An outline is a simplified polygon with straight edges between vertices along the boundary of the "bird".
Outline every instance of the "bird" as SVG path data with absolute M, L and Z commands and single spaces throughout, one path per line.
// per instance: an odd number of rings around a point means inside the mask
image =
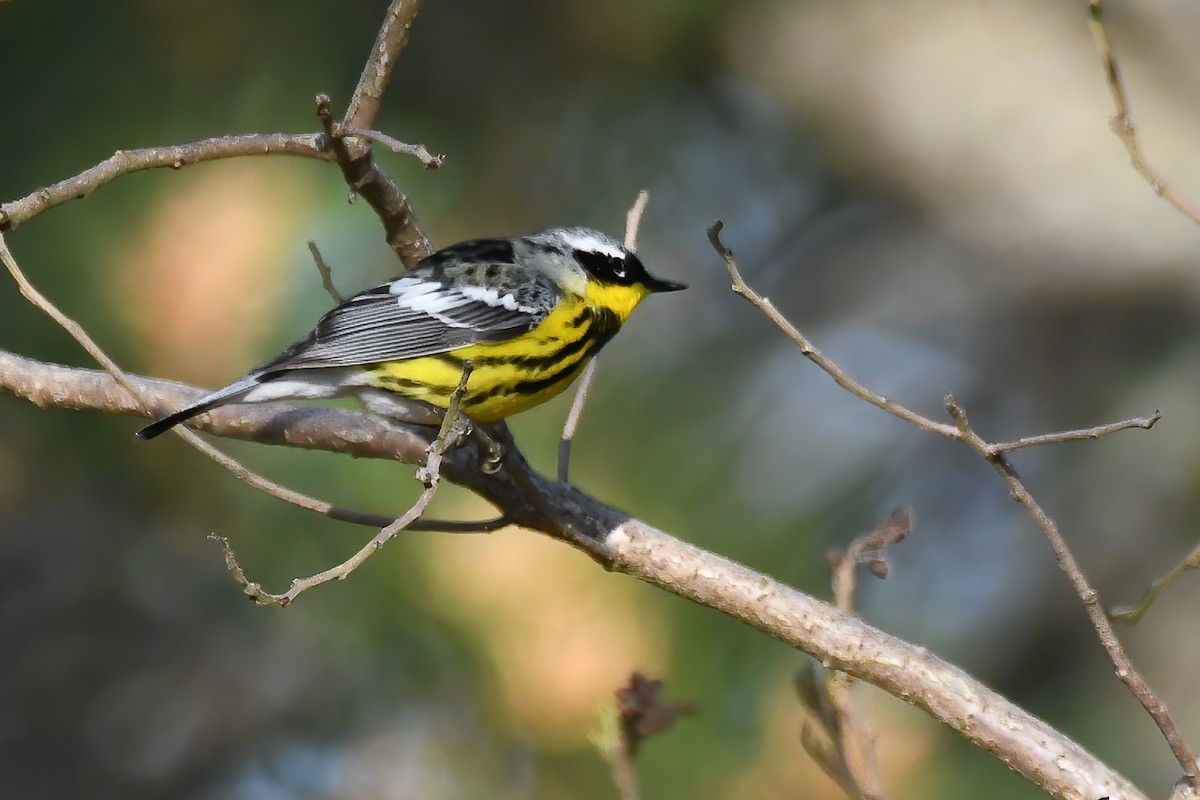
M 325 314 L 308 335 L 243 377 L 140 429 L 135 435 L 147 441 L 200 414 L 224 404 L 357 397 L 369 411 L 402 423 L 440 426 L 468 360 L 472 366 L 458 409 L 478 424 L 498 421 L 546 402 L 566 389 L 648 295 L 685 289 L 684 284 L 651 276 L 635 253 L 604 233 L 584 227 L 561 227 L 513 237 L 473 239 L 446 247 L 422 259 L 406 274 L 352 296 Z

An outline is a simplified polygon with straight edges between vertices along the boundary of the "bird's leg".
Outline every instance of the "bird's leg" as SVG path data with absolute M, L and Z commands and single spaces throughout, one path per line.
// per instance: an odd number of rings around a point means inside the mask
M 504 457 L 504 447 L 492 434 L 488 433 L 482 425 L 475 423 L 471 425 L 471 431 L 475 437 L 480 447 L 482 456 L 481 468 L 485 474 L 494 474 L 499 471 Z

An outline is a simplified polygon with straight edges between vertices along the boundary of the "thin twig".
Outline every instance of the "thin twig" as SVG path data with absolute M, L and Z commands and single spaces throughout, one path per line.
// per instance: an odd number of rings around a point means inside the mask
M 1132 418 L 1090 428 L 1025 437 L 1014 441 L 989 444 L 991 455 L 997 455 L 1010 452 L 1027 447 L 1087 440 L 1095 440 L 1113 433 L 1134 428 L 1149 430 L 1163 417 L 1157 408 L 1152 415 Z
M 345 298 L 337 289 L 332 280 L 332 272 L 330 268 L 320 252 L 317 245 L 314 240 L 309 240 L 307 244 L 321 279 L 323 288 L 336 304 L 341 304 L 345 302 Z
M 282 486 L 252 471 L 193 432 L 181 426 L 174 430 L 190 445 L 251 486 L 283 501 L 337 520 L 376 527 L 387 524 L 394 518 L 340 507 Z M 148 414 L 153 410 L 153 403 L 142 396 L 138 388 L 119 367 L 88 335 L 79 324 L 69 317 L 37 290 L 23 273 L 8 247 L 3 234 L 0 234 L 0 258 L 17 284 L 22 295 L 35 307 L 49 316 L 62 328 L 120 385 L 125 389 Z
M 413 531 L 426 531 L 458 534 L 489 533 L 496 531 L 513 524 L 508 517 L 503 515 L 492 519 L 476 521 L 442 520 L 421 518 L 408 525 L 406 530 Z
M 446 156 L 442 154 L 434 155 L 422 144 L 408 144 L 381 132 L 340 124 L 335 129 L 342 136 L 350 135 L 364 138 L 384 145 L 394 152 L 405 155 L 410 155 L 421 161 L 425 169 L 430 170 L 438 169 L 443 166 Z
M 643 189 L 639 191 L 635 201 L 627 213 L 624 243 L 625 248 L 631 252 L 636 252 L 641 222 L 649 200 L 648 191 Z
M 851 796 L 874 800 L 882 800 L 885 795 L 876 753 L 874 732 L 854 700 L 852 691 L 855 678 L 836 670 L 828 673 L 825 687 L 829 705 L 826 715 L 820 706 L 809 708 L 810 716 L 820 722 L 831 747 L 817 750 L 820 757 L 818 761 L 831 777 L 849 789 Z M 887 549 L 907 536 L 910 528 L 911 514 L 909 509 L 901 508 L 866 532 L 856 537 L 844 553 L 833 553 L 830 558 L 833 573 L 832 588 L 836 607 L 853 614 L 857 567 L 865 562 L 878 577 L 886 577 L 888 568 L 885 556 Z
M 570 458 L 575 435 L 593 383 L 598 361 L 594 357 L 587 365 L 581 375 L 559 442 L 557 464 L 557 479 L 564 484 L 569 481 Z
M 459 403 L 466 390 L 467 380 L 472 370 L 471 361 L 465 361 L 463 367 L 461 380 L 451 395 L 445 417 L 438 435 L 427 449 L 425 464 L 417 470 L 418 480 L 425 484 L 425 489 L 411 507 L 402 515 L 380 530 L 366 545 L 342 563 L 308 577 L 294 579 L 288 591 L 280 594 L 267 593 L 258 583 L 249 581 L 237 560 L 234 552 L 227 539 L 215 535 L 209 536 L 220 544 L 227 567 L 244 593 L 259 605 L 288 606 L 303 592 L 334 580 L 344 580 L 374 553 L 380 549 L 400 532 L 419 519 L 432 500 L 439 486 L 441 466 L 445 452 L 463 438 L 464 430 L 459 427 Z
M 960 433 L 954 426 L 938 422 L 911 410 L 872 391 L 845 373 L 834 361 L 823 354 L 778 311 L 770 300 L 760 295 L 748 286 L 741 275 L 732 252 L 720 241 L 720 233 L 724 223 L 718 220 L 708 230 L 708 238 L 713 247 L 722 258 L 733 282 L 732 290 L 757 307 L 799 347 L 802 354 L 821 368 L 840 386 L 861 399 L 923 430 L 941 435 L 951 439 L 960 439 Z
M 1111 128 L 1124 144 L 1134 169 L 1148 182 L 1156 193 L 1193 222 L 1200 224 L 1200 211 L 1168 185 L 1164 179 L 1149 165 L 1141 149 L 1124 85 L 1104 24 L 1101 0 L 1091 0 L 1089 5 L 1091 28 L 1096 47 L 1106 74 L 1106 80 L 1113 98 L 1115 112 L 1110 121 Z
M 581 375 L 560 439 L 558 451 L 557 475 L 559 482 L 568 483 L 571 451 L 577 428 L 590 393 L 598 363 L 594 357 L 587 365 Z M 641 190 L 627 213 L 624 246 L 629 252 L 636 252 L 641 221 L 650 196 L 646 190 Z
M 1147 612 L 1160 595 L 1164 591 L 1186 572 L 1200 567 L 1200 544 L 1197 544 L 1184 558 L 1162 577 L 1154 581 L 1140 602 L 1135 606 L 1114 608 L 1109 613 L 1109 617 L 1114 620 L 1130 624 L 1137 624 Z
M 1083 573 L 1054 521 L 1033 497 L 1004 455 L 993 453 L 994 446 L 985 441 L 971 428 L 965 411 L 950 395 L 945 398 L 945 409 L 955 421 L 961 434 L 960 439 L 991 464 L 1005 484 L 1012 498 L 1026 510 L 1042 530 L 1054 553 L 1060 567 L 1080 599 L 1101 644 L 1115 668 L 1116 673 L 1158 726 L 1181 767 L 1188 783 L 1193 786 L 1200 784 L 1200 773 L 1195 756 L 1165 705 L 1137 670 L 1121 644 L 1104 609 L 1098 593 Z
M 228 135 L 185 144 L 117 151 L 114 155 L 76 175 L 31 193 L 24 197 L 0 206 L 0 231 L 11 230 L 49 209 L 75 199 L 86 197 L 98 188 L 125 174 L 156 168 L 178 169 L 195 163 L 242 156 L 289 155 L 332 161 L 335 156 L 322 148 L 320 134 L 277 134 Z

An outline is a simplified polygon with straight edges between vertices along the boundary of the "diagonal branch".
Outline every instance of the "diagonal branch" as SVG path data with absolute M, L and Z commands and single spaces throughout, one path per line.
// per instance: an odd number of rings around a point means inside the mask
M 386 12 L 375 42 L 350 101 L 343 123 L 348 126 L 368 129 L 373 127 L 380 107 L 383 95 L 390 81 L 396 59 L 407 45 L 412 25 L 423 4 L 423 0 L 393 0 Z
M 840 386 L 861 399 L 923 430 L 939 434 L 957 440 L 960 435 L 954 426 L 938 422 L 911 410 L 871 390 L 844 372 L 839 365 L 820 351 L 767 299 L 748 286 L 742 277 L 732 253 L 719 239 L 724 223 L 718 220 L 708 230 L 708 237 L 712 246 L 722 258 L 733 282 L 732 290 L 758 308 L 800 348 L 802 354 L 820 367 Z

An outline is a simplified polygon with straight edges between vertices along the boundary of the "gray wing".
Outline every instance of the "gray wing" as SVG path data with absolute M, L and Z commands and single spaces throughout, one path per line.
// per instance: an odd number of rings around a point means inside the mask
M 325 315 L 310 335 L 255 371 L 259 376 L 283 370 L 351 366 L 434 355 L 475 343 L 503 341 L 529 331 L 544 320 L 559 298 L 561 292 L 544 276 L 521 269 L 510 264 L 503 265 L 504 280 L 490 281 L 486 287 L 476 283 L 450 285 L 438 264 L 425 264 L 409 275 L 354 296 Z

